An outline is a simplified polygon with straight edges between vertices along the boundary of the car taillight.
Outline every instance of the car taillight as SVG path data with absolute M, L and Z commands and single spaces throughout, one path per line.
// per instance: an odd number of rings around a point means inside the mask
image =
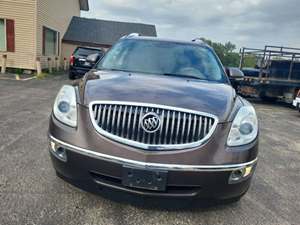
M 70 57 L 70 65 L 73 66 L 74 64 L 75 57 L 72 55 Z

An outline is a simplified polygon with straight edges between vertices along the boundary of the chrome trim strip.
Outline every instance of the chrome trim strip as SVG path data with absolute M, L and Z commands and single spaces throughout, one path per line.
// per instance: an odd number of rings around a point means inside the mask
M 213 165 L 195 165 L 173 164 L 169 164 L 155 163 L 145 162 L 134 160 L 109 155 L 97 152 L 72 145 L 65 142 L 57 139 L 51 135 L 49 135 L 49 139 L 59 145 L 63 147 L 67 148 L 67 150 L 73 151 L 86 156 L 115 163 L 144 168 L 151 169 L 158 169 L 172 171 L 205 171 L 207 172 L 212 171 L 216 172 L 217 171 L 231 171 L 236 169 L 240 169 L 246 166 L 252 165 L 257 162 L 257 158 L 251 161 L 244 163 L 235 164 Z
M 93 101 L 89 103 L 89 109 L 90 119 L 94 127 L 98 133 L 106 137 L 121 143 L 131 146 L 148 150 L 176 150 L 192 148 L 200 146 L 207 142 L 214 132 L 219 122 L 218 117 L 212 114 L 181 108 L 155 104 L 135 102 L 107 101 Z M 110 133 L 100 128 L 95 121 L 92 106 L 95 104 L 109 104 L 115 104 L 127 107 L 128 106 L 135 106 L 148 107 L 158 108 L 166 110 L 174 110 L 183 113 L 185 119 L 187 112 L 188 113 L 196 114 L 198 115 L 213 118 L 215 122 L 209 132 L 202 140 L 194 142 L 183 144 L 162 144 L 154 145 L 146 144 L 136 141 L 129 140 Z M 183 138 L 183 131 L 182 133 L 182 140 Z M 185 120 L 184 121 L 184 128 L 185 126 Z M 161 143 L 165 140 L 161 140 L 163 141 L 158 143 Z M 143 131 L 143 136 L 145 135 Z
M 203 120 L 202 116 L 199 121 L 198 134 L 198 136 L 200 136 L 202 131 L 202 118 Z
M 167 143 L 167 137 L 169 126 L 170 114 L 170 110 L 167 110 L 167 115 L 166 124 L 165 133 L 164 137 L 165 135 L 163 142 L 163 143 Z
M 127 111 L 127 104 L 124 109 L 122 122 L 121 135 L 121 136 L 125 136 L 123 135 L 125 131 L 125 123 Z M 104 131 L 107 133 L 110 133 L 108 132 Z M 99 128 L 98 124 L 97 127 Z M 92 118 L 94 118 L 93 116 Z M 113 136 L 115 136 L 114 134 Z
M 182 144 L 183 142 L 183 140 L 185 131 L 186 127 L 185 129 L 186 119 L 186 114 L 184 111 L 183 116 L 183 121 L 182 125 L 181 138 L 180 137 Z
M 198 116 L 194 115 L 194 120 L 193 127 L 192 136 L 194 139 L 195 135 L 196 128 L 197 122 L 197 117 Z
M 114 132 L 115 126 L 114 127 L 116 114 L 117 105 L 114 106 L 114 107 L 112 119 L 112 125 L 111 129 L 112 127 L 111 131 Z
M 128 118 L 127 127 L 127 133 L 126 138 L 129 138 L 130 137 L 129 134 L 131 121 L 132 111 L 133 106 L 130 106 L 129 114 Z

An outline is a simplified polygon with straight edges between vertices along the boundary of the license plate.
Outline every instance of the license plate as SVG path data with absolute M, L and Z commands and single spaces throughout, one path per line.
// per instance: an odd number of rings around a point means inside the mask
M 122 172 L 122 184 L 125 186 L 144 189 L 156 191 L 165 191 L 166 189 L 167 177 L 167 171 L 163 171 L 147 170 L 128 167 L 124 166 Z
M 88 62 L 85 62 L 84 65 L 85 66 L 89 66 L 92 65 Z

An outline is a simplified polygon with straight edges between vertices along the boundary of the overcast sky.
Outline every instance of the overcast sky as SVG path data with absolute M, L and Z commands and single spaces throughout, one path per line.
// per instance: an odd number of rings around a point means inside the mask
M 157 29 L 158 36 L 163 37 L 169 37 L 179 39 L 190 40 L 196 37 L 204 37 L 219 42 L 231 41 L 239 47 L 243 46 L 250 47 L 262 47 L 266 44 L 295 47 L 300 47 L 300 0 L 89 0 L 90 4 L 90 11 L 81 13 L 83 17 L 111 20 L 137 22 L 155 24 Z

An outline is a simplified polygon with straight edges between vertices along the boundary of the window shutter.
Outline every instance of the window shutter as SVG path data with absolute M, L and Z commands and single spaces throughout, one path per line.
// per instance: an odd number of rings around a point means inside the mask
M 6 19 L 6 30 L 7 46 L 7 51 L 10 52 L 14 52 L 15 50 L 15 35 L 14 20 Z
M 42 36 L 43 34 L 42 38 L 43 36 L 42 47 L 42 53 L 45 57 L 45 49 L 46 43 L 45 45 L 46 40 L 45 37 L 46 33 L 46 29 L 47 28 L 43 27 L 43 32 Z
M 57 52 L 58 57 L 60 54 L 60 32 L 57 32 L 57 49 L 58 47 Z

